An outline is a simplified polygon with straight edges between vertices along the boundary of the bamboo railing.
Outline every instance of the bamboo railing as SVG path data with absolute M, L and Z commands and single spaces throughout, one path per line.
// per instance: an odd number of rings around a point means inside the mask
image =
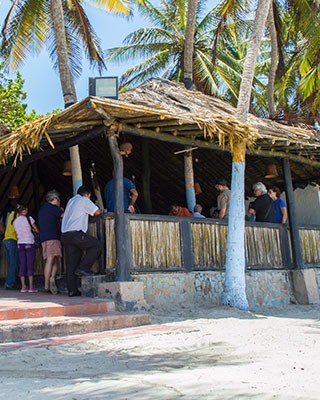
M 307 227 L 299 227 L 300 242 L 303 260 L 306 265 L 314 265 L 312 266 L 320 265 L 320 227 L 312 226 Z
M 191 262 L 191 269 L 207 269 L 224 268 L 226 259 L 227 239 L 227 226 L 226 222 L 209 219 L 179 218 L 166 216 L 144 215 L 126 215 L 126 222 L 129 226 L 129 239 L 132 262 L 132 268 L 136 270 L 143 269 L 157 270 L 166 269 L 188 269 L 185 264 Z M 246 228 L 246 254 L 248 267 L 277 268 L 289 267 L 287 228 L 279 224 L 267 224 L 247 223 Z M 106 266 L 112 270 L 115 266 L 116 255 L 115 250 L 114 220 L 109 218 L 105 221 L 106 231 Z M 191 243 L 190 248 L 183 246 L 184 242 Z
M 179 270 L 223 269 L 225 265 L 227 244 L 227 223 L 211 219 L 179 218 L 167 216 L 147 215 L 136 215 L 126 215 L 126 222 L 129 226 L 129 249 L 133 270 L 166 270 L 170 269 Z M 246 237 L 246 256 L 248 268 L 290 268 L 291 261 L 290 242 L 287 227 L 280 224 L 268 224 L 246 223 L 245 233 Z M 315 266 L 320 266 L 320 226 L 300 226 L 299 231 L 303 261 L 306 265 Z M 103 265 L 108 269 L 114 269 L 116 264 L 116 249 L 113 217 L 107 217 L 104 221 L 106 258 Z M 2 245 L 0 255 L 0 278 L 4 278 L 7 273 L 7 264 Z M 36 274 L 43 274 L 43 262 L 40 248 L 37 252 Z M 90 224 L 90 235 L 99 235 L 98 230 L 94 224 Z

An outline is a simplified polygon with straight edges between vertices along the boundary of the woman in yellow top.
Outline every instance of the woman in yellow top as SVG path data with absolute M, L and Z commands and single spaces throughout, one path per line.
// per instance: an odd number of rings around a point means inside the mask
M 16 289 L 16 283 L 18 271 L 18 259 L 17 240 L 17 236 L 14 227 L 13 222 L 18 215 L 16 209 L 15 211 L 11 211 L 8 215 L 6 223 L 6 227 L 3 240 L 3 243 L 8 265 L 8 271 L 7 276 L 5 282 L 5 289 L 12 290 Z

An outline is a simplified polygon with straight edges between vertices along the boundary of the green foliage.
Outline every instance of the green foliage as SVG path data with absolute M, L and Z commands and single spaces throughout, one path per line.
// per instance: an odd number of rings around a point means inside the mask
M 320 6 L 313 0 L 293 0 L 292 3 L 288 2 L 284 2 L 284 6 L 281 8 L 282 30 L 283 43 L 286 50 L 284 59 L 285 63 L 285 74 L 277 85 L 276 95 L 278 100 L 278 113 L 283 115 L 285 119 L 293 123 L 298 122 L 302 122 L 312 124 L 319 119 L 320 103 L 319 104 L 320 93 L 320 55 L 319 51 L 320 29 Z
M 27 93 L 23 89 L 24 81 L 19 71 L 14 79 L 7 79 L 3 71 L 3 65 L 0 63 L 0 123 L 4 124 L 9 130 L 14 130 L 18 127 L 29 121 L 31 121 L 39 117 L 33 109 L 29 115 L 27 112 L 27 105 L 25 101 L 27 97 Z
M 204 14 L 204 2 L 199 1 L 194 42 L 193 79 L 197 89 L 207 94 L 218 96 L 236 106 L 243 67 L 252 22 L 250 15 L 245 18 L 244 6 L 232 0 L 224 0 L 221 4 Z M 127 70 L 121 78 L 121 87 L 131 88 L 153 77 L 160 77 L 171 80 L 183 81 L 184 44 L 186 31 L 187 10 L 188 0 L 161 0 L 156 4 L 147 0 L 138 6 L 138 12 L 150 22 L 147 27 L 136 30 L 125 38 L 123 46 L 110 49 L 105 53 L 107 62 L 123 63 L 138 61 L 138 63 Z M 256 98 L 251 109 L 259 115 L 266 103 L 262 98 L 265 86 L 257 74 L 254 84 L 253 94 Z M 268 55 L 263 54 L 259 61 L 264 62 Z M 245 20 L 239 19 L 240 14 Z M 233 12 L 229 11 L 234 7 Z

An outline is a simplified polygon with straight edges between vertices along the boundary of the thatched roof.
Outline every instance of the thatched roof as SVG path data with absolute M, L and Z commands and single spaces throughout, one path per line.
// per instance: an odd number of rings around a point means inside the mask
M 0 164 L 15 163 L 26 155 L 56 146 L 60 143 L 80 139 L 84 134 L 89 141 L 91 133 L 100 134 L 107 133 L 111 129 L 170 142 L 194 145 L 207 148 L 222 148 L 230 151 L 234 139 L 244 140 L 249 144 L 248 152 L 252 154 L 269 155 L 275 157 L 288 157 L 294 160 L 320 167 L 320 137 L 316 131 L 283 125 L 269 120 L 263 120 L 250 115 L 247 125 L 235 119 L 235 108 L 222 101 L 197 91 L 187 91 L 182 84 L 159 79 L 153 79 L 138 87 L 121 95 L 119 100 L 90 97 L 53 116 L 48 116 L 24 125 L 15 131 L 0 138 Z

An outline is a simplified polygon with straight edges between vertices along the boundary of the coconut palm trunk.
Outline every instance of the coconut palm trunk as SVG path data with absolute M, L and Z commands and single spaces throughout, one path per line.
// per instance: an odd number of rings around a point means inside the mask
M 192 88 L 193 84 L 193 62 L 194 44 L 194 40 L 196 29 L 196 20 L 197 12 L 198 0 L 189 0 L 188 3 L 187 19 L 186 28 L 184 48 L 184 79 L 185 85 L 187 89 Z
M 226 266 L 224 289 L 222 297 L 222 304 L 245 310 L 249 308 L 245 287 L 245 228 L 244 195 L 245 161 L 246 143 L 244 138 L 242 141 L 236 141 L 233 145 L 232 158 L 232 175 L 230 205 L 228 225 L 228 232 Z M 245 61 L 239 95 L 236 115 L 239 120 L 245 123 L 247 119 L 249 109 L 255 66 L 257 61 L 260 44 L 265 26 L 271 2 L 271 0 L 259 0 L 257 6 L 254 25 Z
M 57 50 L 58 64 L 60 79 L 64 100 L 65 108 L 77 102 L 76 92 L 73 78 L 69 66 L 68 50 L 65 29 L 63 7 L 61 0 L 51 0 L 50 4 L 53 18 L 53 24 Z M 74 146 L 69 149 L 72 169 L 72 173 L 73 193 L 76 194 L 77 190 L 82 184 L 82 174 L 79 148 L 78 146 Z
M 267 20 L 268 30 L 270 35 L 271 43 L 271 54 L 270 67 L 268 77 L 268 85 L 267 89 L 268 105 L 269 118 L 274 120 L 275 114 L 275 110 L 274 93 L 276 74 L 279 61 L 279 54 L 276 28 L 274 18 L 273 6 L 273 2 L 271 2 Z

